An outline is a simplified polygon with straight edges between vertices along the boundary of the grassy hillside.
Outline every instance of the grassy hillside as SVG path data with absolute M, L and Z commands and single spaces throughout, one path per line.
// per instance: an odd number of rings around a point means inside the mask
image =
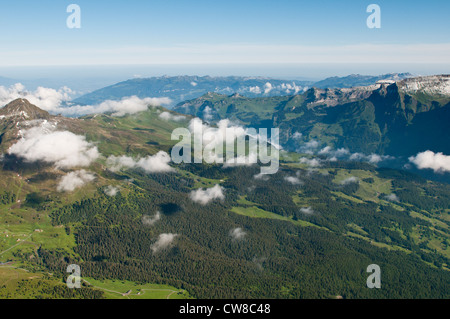
M 176 171 L 169 173 L 148 173 L 138 168 L 127 168 L 114 172 L 106 169 L 103 157 L 88 168 L 96 176 L 95 180 L 72 192 L 56 192 L 58 180 L 67 172 L 49 165 L 26 164 L 26 170 L 19 161 L 0 170 L 0 260 L 4 286 L 0 292 L 3 297 L 22 298 L 50 297 L 75 298 L 336 298 L 448 298 L 449 256 L 450 189 L 448 185 L 432 182 L 405 172 L 378 168 L 366 164 L 341 162 L 324 162 L 317 171 L 298 161 L 302 154 L 284 154 L 279 172 L 264 179 L 254 178 L 260 171 L 259 166 L 227 168 L 217 165 L 189 164 L 172 165 Z M 96 143 L 103 155 L 153 155 L 159 150 L 168 151 L 173 143 L 170 139 L 171 130 L 188 122 L 167 122 L 160 119 L 158 108 L 145 112 L 119 118 L 106 115 L 91 116 L 68 121 L 66 127 Z M 68 264 L 80 264 L 86 289 L 67 292 L 64 284 Z M 224 198 L 214 200 L 205 205 L 192 200 L 192 191 L 217 185 L 223 187 Z M 374 262 L 383 269 L 383 290 L 366 289 L 366 267 Z M 173 234 L 173 240 L 167 248 L 156 251 L 155 246 L 161 234 Z M 112 185 L 119 189 L 114 196 L 106 195 L 105 188 Z M 158 213 L 160 217 L 151 224 L 144 222 Z

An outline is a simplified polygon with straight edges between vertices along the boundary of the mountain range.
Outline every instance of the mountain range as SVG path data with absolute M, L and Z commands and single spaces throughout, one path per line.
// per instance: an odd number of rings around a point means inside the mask
M 320 141 L 325 146 L 347 149 L 351 152 L 386 154 L 396 156 L 410 156 L 422 151 L 428 150 L 450 154 L 450 144 L 447 132 L 450 118 L 450 75 L 435 76 L 410 78 L 398 81 L 383 81 L 367 86 L 350 88 L 328 89 L 311 88 L 301 94 L 296 95 L 256 98 L 249 98 L 238 94 L 226 95 L 215 93 L 208 93 L 198 98 L 180 103 L 173 108 L 174 111 L 199 117 L 210 122 L 215 122 L 227 118 L 242 124 L 255 127 L 279 127 L 281 144 L 291 150 L 296 150 L 299 144 L 315 140 Z M 293 135 L 302 137 L 293 139 Z
M 450 185 L 427 179 L 409 172 L 379 166 L 373 161 L 357 161 L 310 152 L 308 147 L 320 147 L 323 153 L 332 149 L 401 155 L 426 150 L 446 151 L 448 146 L 448 76 L 441 76 L 404 79 L 393 83 L 389 80 L 363 87 L 334 89 L 309 88 L 303 94 L 251 98 L 237 94 L 207 93 L 198 98 L 180 103 L 172 111 L 155 105 L 133 114 L 92 114 L 75 118 L 53 115 L 24 99 L 13 100 L 0 110 L 0 298 L 437 298 L 448 299 L 450 278 Z M 228 126 L 280 127 L 280 141 L 286 149 L 280 153 L 280 169 L 273 175 L 260 175 L 260 164 L 226 165 L 218 163 L 173 163 L 169 154 L 177 142 L 170 137 L 175 128 L 191 129 L 196 116 L 204 118 L 203 125 L 210 128 L 223 119 Z M 66 289 L 67 267 L 73 264 L 81 266 L 82 289 Z M 367 289 L 367 266 L 377 264 L 382 270 L 382 289 Z
M 309 81 L 287 80 L 258 77 L 243 77 L 231 76 L 227 77 L 193 76 L 176 76 L 172 77 L 168 76 L 147 78 L 137 78 L 118 83 L 95 91 L 77 98 L 72 102 L 82 104 L 96 104 L 108 100 L 119 100 L 125 97 L 135 95 L 141 98 L 152 97 L 167 97 L 172 99 L 172 106 L 183 101 L 199 97 L 204 94 L 210 92 L 230 95 L 236 93 L 248 97 L 263 97 L 293 95 L 303 92 L 313 86 L 320 88 L 331 87 L 344 87 L 359 86 L 373 84 L 380 80 L 396 80 L 406 78 L 412 75 L 408 73 L 395 73 L 376 76 L 353 75 L 341 78 L 337 77 L 330 78 L 317 82 Z

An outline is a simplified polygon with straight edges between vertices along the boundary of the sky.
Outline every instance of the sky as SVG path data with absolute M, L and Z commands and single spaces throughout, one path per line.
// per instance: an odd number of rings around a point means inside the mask
M 200 74 L 238 72 L 262 73 L 248 75 L 278 75 L 305 77 L 321 76 L 333 72 L 338 75 L 362 72 L 373 73 L 382 72 L 450 73 L 450 1 L 434 0 L 423 1 L 405 0 L 321 0 L 309 1 L 297 0 L 259 1 L 239 0 L 216 1 L 208 0 L 119 0 L 70 0 L 17 0 L 0 2 L 0 29 L 2 33 L 0 48 L 0 77 L 40 70 L 46 66 L 72 67 L 74 71 L 107 70 L 108 68 L 94 69 L 105 66 L 117 69 L 121 66 L 154 66 L 148 69 L 138 67 L 132 70 L 138 77 L 140 69 L 148 73 L 174 74 L 178 72 Z M 366 22 L 370 14 L 365 11 L 371 3 L 379 5 L 381 12 L 381 28 L 369 29 Z M 66 8 L 73 3 L 81 8 L 81 28 L 68 29 L 66 21 L 70 14 Z

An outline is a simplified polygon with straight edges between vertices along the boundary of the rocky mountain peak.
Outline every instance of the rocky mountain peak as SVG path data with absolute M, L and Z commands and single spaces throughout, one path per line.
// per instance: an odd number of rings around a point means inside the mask
M 19 118 L 25 120 L 48 119 L 52 116 L 47 112 L 32 104 L 28 100 L 20 98 L 11 102 L 2 108 L 0 110 L 0 119 L 9 118 Z

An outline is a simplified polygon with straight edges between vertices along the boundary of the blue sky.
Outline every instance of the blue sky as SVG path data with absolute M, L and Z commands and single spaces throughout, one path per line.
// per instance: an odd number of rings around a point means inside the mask
M 155 0 L 151 1 L 135 0 L 120 1 L 93 0 L 51 1 L 14 0 L 0 3 L 0 28 L 2 35 L 0 49 L 0 66 L 67 65 L 180 64 L 263 64 L 354 63 L 369 64 L 373 63 L 450 64 L 450 1 L 435 0 L 421 1 L 391 0 L 387 1 L 375 0 L 316 0 L 312 1 L 292 0 L 224 1 L 202 0 Z M 382 29 L 369 29 L 366 25 L 366 7 L 374 2 L 381 7 Z M 73 2 L 81 7 L 81 29 L 68 29 L 66 25 L 66 8 Z

